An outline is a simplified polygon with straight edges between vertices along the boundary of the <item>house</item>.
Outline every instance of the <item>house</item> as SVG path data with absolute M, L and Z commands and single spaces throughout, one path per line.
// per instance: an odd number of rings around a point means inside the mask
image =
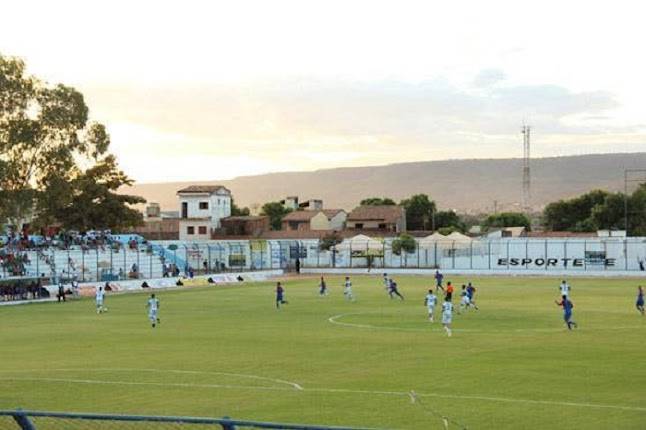
M 512 238 L 525 237 L 527 232 L 525 226 L 520 226 L 516 227 L 506 227 L 494 230 L 487 233 L 486 238 L 489 239 Z
M 226 187 L 217 185 L 193 185 L 177 191 L 180 205 L 179 234 L 179 239 L 191 241 L 198 240 L 209 240 L 211 237 L 211 231 L 221 227 L 221 219 L 231 216 L 231 192 Z
M 284 217 L 282 221 L 282 230 L 289 231 L 314 231 L 337 230 L 343 230 L 348 213 L 341 209 L 322 209 L 320 210 L 303 210 L 291 212 Z
M 301 210 L 323 210 L 323 201 L 319 199 L 311 199 L 301 203 L 299 203 L 299 196 L 289 196 L 284 199 L 280 201 L 284 208 L 294 211 Z
M 360 206 L 354 209 L 347 217 L 346 224 L 346 228 L 350 230 L 365 230 L 384 231 L 397 233 L 406 232 L 406 222 L 405 209 L 400 206 L 391 205 L 375 206 L 368 206 Z
M 268 216 L 231 216 L 221 219 L 221 230 L 225 236 L 251 236 L 258 237 L 270 229 L 270 220 Z

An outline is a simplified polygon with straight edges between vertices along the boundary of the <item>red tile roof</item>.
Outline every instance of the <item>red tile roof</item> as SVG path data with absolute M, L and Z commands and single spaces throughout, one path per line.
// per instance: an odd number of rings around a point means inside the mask
M 403 207 L 394 205 L 372 206 L 366 205 L 368 206 L 360 206 L 356 208 L 348 215 L 347 220 L 350 221 L 366 221 L 370 220 L 375 221 L 382 221 L 386 223 L 396 223 L 405 216 L 405 211 Z

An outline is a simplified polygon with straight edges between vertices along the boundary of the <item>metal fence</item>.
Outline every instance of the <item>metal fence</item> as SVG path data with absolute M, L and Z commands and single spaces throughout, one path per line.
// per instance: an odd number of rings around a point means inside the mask
M 159 241 L 133 247 L 126 246 L 91 249 L 72 248 L 63 250 L 52 248 L 22 251 L 18 254 L 25 262 L 19 275 L 48 278 L 55 283 L 60 279 L 75 279 L 81 282 L 109 281 L 158 278 L 166 276 L 272 269 L 321 268 L 407 268 L 512 271 L 527 270 L 608 271 L 644 271 L 646 267 L 646 238 L 632 238 L 624 240 L 605 240 L 601 239 L 579 240 L 532 239 L 448 241 L 426 242 L 420 239 L 408 250 L 393 248 L 393 239 L 343 242 L 322 250 L 319 240 L 261 240 L 197 242 Z M 3 264 L 0 277 L 16 276 Z
M 184 429 L 188 430 L 211 429 L 219 428 L 223 430 L 266 429 L 307 430 L 371 430 L 366 428 L 336 427 L 313 425 L 290 424 L 237 420 L 226 418 L 204 418 L 190 417 L 109 415 L 74 413 L 43 412 L 20 410 L 14 411 L 0 411 L 0 429 L 45 430 L 64 430 L 89 429 L 108 430 L 112 429 L 127 430 L 149 429 L 170 430 Z

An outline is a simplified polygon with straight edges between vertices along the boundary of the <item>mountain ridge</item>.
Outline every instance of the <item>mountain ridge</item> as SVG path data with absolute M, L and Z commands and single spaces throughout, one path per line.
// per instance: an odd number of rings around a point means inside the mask
M 141 195 L 150 202 L 159 202 L 163 210 L 177 210 L 176 191 L 188 184 L 220 184 L 230 189 L 238 206 L 257 206 L 269 201 L 279 200 L 288 195 L 298 195 L 302 201 L 312 198 L 322 199 L 326 208 L 353 209 L 363 197 L 386 196 L 398 200 L 417 193 L 427 193 L 444 209 L 451 208 L 463 212 L 491 211 L 496 206 L 498 210 L 518 210 L 521 194 L 522 158 L 488 158 L 484 159 L 456 159 L 399 163 L 376 166 L 343 167 L 306 171 L 289 171 L 237 177 L 229 180 L 213 181 L 184 181 L 136 184 L 122 188 L 120 192 Z M 612 191 L 624 190 L 624 169 L 646 168 L 646 152 L 545 157 L 532 159 L 532 208 L 537 209 L 552 201 L 572 197 L 596 188 Z

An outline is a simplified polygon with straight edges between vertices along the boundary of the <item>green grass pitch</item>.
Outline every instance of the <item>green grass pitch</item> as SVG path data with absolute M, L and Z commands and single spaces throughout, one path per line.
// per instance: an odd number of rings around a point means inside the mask
M 437 321 L 429 324 L 423 300 L 431 278 L 395 276 L 406 301 L 389 300 L 379 275 L 353 277 L 356 303 L 343 300 L 341 277 L 328 277 L 329 297 L 318 297 L 317 278 L 290 278 L 284 281 L 288 303 L 280 311 L 274 307 L 274 282 L 159 291 L 161 325 L 153 330 L 148 323 L 145 306 L 148 294 L 107 295 L 108 314 L 96 315 L 93 300 L 0 307 L 0 408 L 169 415 L 221 416 L 255 420 L 400 429 L 444 428 L 439 415 L 451 418 L 450 428 L 489 429 L 641 429 L 646 428 L 646 320 L 634 308 L 637 280 L 571 279 L 574 318 L 581 328 L 570 332 L 564 328 L 561 309 L 557 305 L 559 278 L 474 278 L 480 310 L 454 316 L 452 337 L 448 339 Z M 458 288 L 467 278 L 448 276 Z M 414 389 L 420 401 L 414 403 L 407 393 Z

